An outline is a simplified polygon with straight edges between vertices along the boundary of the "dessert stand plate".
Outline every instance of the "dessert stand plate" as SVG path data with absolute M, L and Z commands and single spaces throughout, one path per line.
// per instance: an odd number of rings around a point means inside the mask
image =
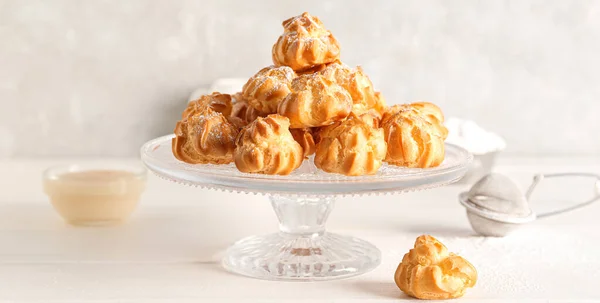
M 472 155 L 458 146 L 447 144 L 444 162 L 439 167 L 424 169 L 403 168 L 384 164 L 376 175 L 353 177 L 326 173 L 317 169 L 310 158 L 302 166 L 287 176 L 262 175 L 242 173 L 237 170 L 234 164 L 224 165 L 194 165 L 181 162 L 173 156 L 171 146 L 172 134 L 148 141 L 141 149 L 141 159 L 149 169 L 160 177 L 182 184 L 242 193 L 259 193 L 268 195 L 279 221 L 279 233 L 262 236 L 252 236 L 238 241 L 227 250 L 222 264 L 229 271 L 251 277 L 273 280 L 328 280 L 358 275 L 374 269 L 381 262 L 381 253 L 375 246 L 361 239 L 325 232 L 325 224 L 334 204 L 335 196 L 395 193 L 433 188 L 455 182 L 465 174 L 468 165 L 472 159 Z

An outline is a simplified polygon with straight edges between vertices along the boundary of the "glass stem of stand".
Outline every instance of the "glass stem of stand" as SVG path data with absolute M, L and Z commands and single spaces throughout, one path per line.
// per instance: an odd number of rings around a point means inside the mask
M 271 202 L 279 221 L 280 232 L 284 235 L 288 235 L 294 237 L 302 237 L 321 236 L 325 231 L 325 225 L 329 215 L 333 209 L 334 203 L 334 198 L 316 198 L 298 197 L 270 196 Z

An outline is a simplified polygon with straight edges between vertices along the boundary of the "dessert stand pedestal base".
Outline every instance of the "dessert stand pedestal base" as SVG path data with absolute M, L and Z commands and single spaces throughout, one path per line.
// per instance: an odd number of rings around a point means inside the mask
M 363 240 L 357 238 L 330 233 L 325 231 L 325 223 L 334 206 L 334 198 L 314 198 L 271 196 L 271 202 L 279 221 L 280 232 L 263 236 L 253 236 L 242 239 L 228 249 L 222 263 L 227 270 L 243 275 L 257 278 L 273 280 L 299 280 L 303 281 L 318 280 L 328 280 L 349 277 L 365 273 L 377 267 L 381 260 L 381 253 L 375 246 Z

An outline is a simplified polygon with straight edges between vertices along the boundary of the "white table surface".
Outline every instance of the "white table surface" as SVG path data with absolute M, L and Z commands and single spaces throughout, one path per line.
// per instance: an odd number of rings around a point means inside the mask
M 457 185 L 427 191 L 400 195 L 339 199 L 329 221 L 328 230 L 361 237 L 377 245 L 382 251 L 383 263 L 371 273 L 345 280 L 305 283 L 264 281 L 242 277 L 224 271 L 219 264 L 220 253 L 230 244 L 241 237 L 277 231 L 277 223 L 266 197 L 218 192 L 173 184 L 151 176 L 139 208 L 127 224 L 108 228 L 77 228 L 66 225 L 55 213 L 41 190 L 41 172 L 45 167 L 75 160 L 13 160 L 0 163 L 0 302 L 241 302 L 397 302 L 409 300 L 393 283 L 393 274 L 404 253 L 411 248 L 416 236 L 427 233 L 439 238 L 452 251 L 459 253 L 473 263 L 479 272 L 479 281 L 459 302 L 591 302 L 600 301 L 600 203 L 559 216 L 536 221 L 508 238 L 485 238 L 474 235 L 467 221 L 464 210 L 457 202 L 457 194 L 465 188 Z M 585 171 L 600 173 L 600 157 L 590 158 L 503 158 L 496 170 L 511 175 L 523 188 L 528 185 L 533 172 Z M 561 188 L 554 186 L 549 196 L 554 197 L 568 194 L 567 189 L 578 194 L 590 189 L 570 184 Z M 549 205 L 536 204 L 536 209 Z

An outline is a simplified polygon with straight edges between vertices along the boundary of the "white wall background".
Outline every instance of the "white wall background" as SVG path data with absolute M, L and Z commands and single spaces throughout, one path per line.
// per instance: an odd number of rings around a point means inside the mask
M 391 104 L 424 99 L 438 103 L 449 116 L 456 115 L 472 119 L 504 136 L 508 142 L 508 152 L 528 154 L 575 154 L 600 155 L 600 1 L 531 0 L 447 1 L 443 0 L 383 1 L 280 1 L 109 0 L 0 0 L 0 157 L 76 155 L 111 156 L 135 155 L 143 141 L 171 131 L 189 93 L 198 86 L 208 84 L 219 77 L 248 76 L 270 62 L 270 50 L 281 31 L 281 21 L 306 10 L 320 17 L 342 44 L 342 60 L 351 65 L 361 64 Z

